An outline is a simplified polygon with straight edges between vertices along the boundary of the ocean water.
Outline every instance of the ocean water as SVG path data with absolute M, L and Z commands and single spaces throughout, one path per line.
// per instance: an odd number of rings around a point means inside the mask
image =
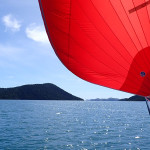
M 0 103 L 0 150 L 67 150 L 71 149 L 72 150 L 150 150 L 150 117 L 146 107 L 145 102 L 104 102 L 106 101 L 98 102 L 92 102 L 88 101 L 84 102 L 72 101 L 15 101 L 17 100 L 9 101 L 5 101 L 1 100 Z

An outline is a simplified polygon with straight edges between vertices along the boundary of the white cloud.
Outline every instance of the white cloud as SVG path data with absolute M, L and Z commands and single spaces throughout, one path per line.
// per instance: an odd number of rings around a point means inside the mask
M 15 32 L 20 30 L 21 25 L 20 21 L 19 21 L 10 14 L 9 14 L 5 16 L 3 16 L 2 20 L 4 24 L 6 27 L 7 30 L 8 28 L 12 31 Z
M 45 30 L 44 26 L 37 25 L 34 23 L 32 24 L 30 24 L 26 29 L 26 33 L 27 37 L 37 42 L 45 43 L 49 43 L 48 37 Z

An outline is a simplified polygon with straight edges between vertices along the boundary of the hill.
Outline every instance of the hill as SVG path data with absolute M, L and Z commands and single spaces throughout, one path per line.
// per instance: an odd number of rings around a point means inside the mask
M 53 84 L 49 83 L 44 83 L 46 84 L 40 84 L 26 85 L 10 88 L 0 88 L 0 99 L 9 99 L 26 100 L 84 100 L 71 94 L 67 92 Z
M 91 99 L 86 101 L 118 101 L 120 99 L 115 98 L 111 98 L 105 99 L 95 98 L 97 99 Z
M 129 98 L 121 99 L 119 100 L 121 101 L 145 101 L 145 98 L 141 96 L 136 95 Z
M 145 98 L 144 97 L 135 95 L 136 96 L 133 96 L 129 98 L 120 99 L 116 98 L 100 99 L 98 98 L 96 99 L 91 99 L 87 101 L 145 101 Z

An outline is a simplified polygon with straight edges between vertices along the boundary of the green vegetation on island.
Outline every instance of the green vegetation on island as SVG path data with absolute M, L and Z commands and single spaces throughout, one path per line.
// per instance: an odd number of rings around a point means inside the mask
M 19 100 L 84 100 L 71 94 L 67 92 L 53 84 L 49 83 L 44 83 L 46 84 L 40 84 L 26 85 L 10 88 L 0 88 L 0 99 L 7 99 L 14 100 L 12 99 Z
M 136 95 L 129 98 L 121 99 L 119 100 L 121 101 L 145 101 L 145 98 L 141 96 Z
M 145 98 L 141 96 L 136 95 L 134 96 L 133 96 L 129 98 L 120 99 L 116 98 L 100 99 L 100 98 L 93 99 L 87 100 L 90 101 L 145 101 Z

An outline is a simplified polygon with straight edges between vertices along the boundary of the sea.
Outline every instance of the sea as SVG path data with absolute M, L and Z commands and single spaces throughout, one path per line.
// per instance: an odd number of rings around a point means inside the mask
M 147 110 L 145 102 L 141 102 L 105 101 L 64 101 L 24 100 L 0 100 L 0 150 L 150 150 L 150 117 Z

